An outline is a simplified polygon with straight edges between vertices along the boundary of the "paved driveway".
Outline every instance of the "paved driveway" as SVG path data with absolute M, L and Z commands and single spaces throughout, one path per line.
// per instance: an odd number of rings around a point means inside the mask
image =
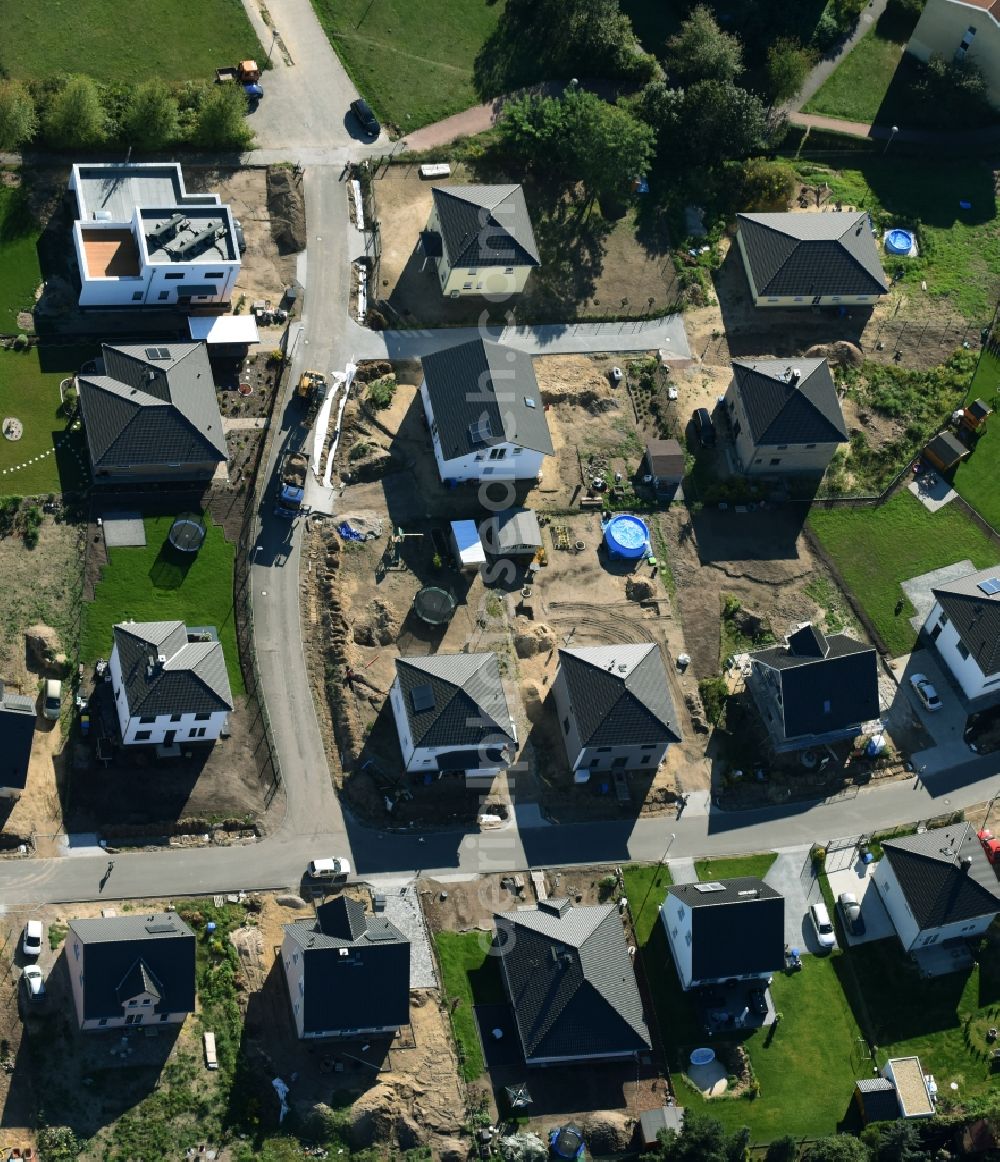
M 828 881 L 835 898 L 846 892 L 855 895 L 861 907 L 861 916 L 865 926 L 865 934 L 858 936 L 852 935 L 842 923 L 841 930 L 849 946 L 886 938 L 894 935 L 895 930 L 872 879 L 876 863 L 865 864 L 859 860 L 855 848 L 851 865 L 838 871 L 828 872 Z
M 779 854 L 764 878 L 765 882 L 783 895 L 785 900 L 785 944 L 815 953 L 820 951 L 812 925 L 807 916 L 809 905 L 822 898 L 818 880 L 814 874 L 809 856 L 809 848 L 797 848 Z
M 923 777 L 931 777 L 939 771 L 950 770 L 972 761 L 976 757 L 962 740 L 967 718 L 967 711 L 962 699 L 941 666 L 933 649 L 925 648 L 893 660 L 892 667 L 899 681 L 897 699 L 904 700 L 934 740 L 935 745 L 912 756 L 914 765 Z M 939 711 L 928 712 L 911 687 L 909 678 L 916 673 L 924 674 L 935 688 L 943 704 Z

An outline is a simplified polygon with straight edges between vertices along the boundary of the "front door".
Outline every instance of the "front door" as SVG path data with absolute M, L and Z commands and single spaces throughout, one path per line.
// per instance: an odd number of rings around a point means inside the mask
M 165 735 L 164 741 L 164 745 L 168 747 L 173 745 L 176 734 L 176 730 L 168 730 Z

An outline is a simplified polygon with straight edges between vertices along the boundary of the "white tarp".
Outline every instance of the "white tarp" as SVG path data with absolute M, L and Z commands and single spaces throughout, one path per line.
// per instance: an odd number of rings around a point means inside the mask
M 350 183 L 356 212 L 356 221 L 357 229 L 363 232 L 365 228 L 362 196 L 360 180 L 352 179 Z
M 476 522 L 472 520 L 451 521 L 451 530 L 461 567 L 477 566 L 486 562 L 486 555 L 479 534 Z
M 332 485 L 332 469 L 341 434 L 342 417 L 346 406 L 357 369 L 355 364 L 349 362 L 346 366 L 344 375 L 338 375 L 338 379 L 343 385 L 343 393 L 338 410 L 335 430 L 328 454 L 323 480 L 323 486 L 329 489 Z
M 210 345 L 217 344 L 254 344 L 259 342 L 259 334 L 256 321 L 252 315 L 240 315 L 231 314 L 216 316 L 200 316 L 188 317 L 189 333 L 192 340 L 205 342 Z

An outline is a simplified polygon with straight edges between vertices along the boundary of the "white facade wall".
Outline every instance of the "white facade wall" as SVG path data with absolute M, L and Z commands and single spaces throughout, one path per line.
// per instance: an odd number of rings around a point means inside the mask
M 415 746 L 410 731 L 398 675 L 390 690 L 390 701 L 400 743 L 405 769 L 411 773 L 437 771 L 437 757 L 459 749 L 466 750 L 475 749 L 454 744 L 443 746 Z M 476 774 L 484 779 L 493 777 L 506 768 L 508 763 L 498 767 L 477 769 Z M 497 731 L 495 745 L 500 746 L 507 745 L 508 739 Z M 513 723 L 510 730 L 515 733 Z
M 218 711 L 201 718 L 196 713 L 181 713 L 156 716 L 149 722 L 138 716 L 132 716 L 128 706 L 127 697 L 122 679 L 121 666 L 117 644 L 112 652 L 109 664 L 113 694 L 120 727 L 123 745 L 157 745 L 167 743 L 209 742 L 218 740 L 226 728 L 228 720 L 228 712 Z
M 929 0 L 913 32 L 906 51 L 925 62 L 934 54 L 948 61 L 964 58 L 975 64 L 982 73 L 987 83 L 989 100 L 996 107 L 1000 107 L 1000 19 L 980 7 L 955 0 Z M 975 34 L 969 37 L 970 29 L 975 29 Z
M 299 944 L 286 934 L 282 944 L 281 956 L 285 974 L 286 983 L 298 1037 L 304 1039 L 304 956 Z
M 904 897 L 889 861 L 883 857 L 877 864 L 873 878 L 882 900 L 892 920 L 903 948 L 908 951 L 958 938 L 972 938 L 986 931 L 1000 911 L 1000 902 L 996 912 L 980 917 L 945 924 L 932 928 L 921 930 Z
M 129 998 L 123 1006 L 121 1016 L 111 1016 L 105 1019 L 84 1020 L 85 948 L 71 928 L 65 943 L 65 953 L 78 1027 L 84 1031 L 91 1031 L 141 1025 L 181 1024 L 186 1019 L 187 1013 L 162 1013 L 155 1010 L 153 998 L 144 993 L 134 998 Z M 136 1001 L 133 1006 L 128 1001 Z
M 1000 695 L 1000 673 L 988 676 L 984 675 L 977 662 L 965 651 L 968 656 L 963 656 L 963 648 L 957 629 L 944 612 L 940 603 L 936 601 L 924 624 L 924 630 L 931 638 L 940 656 L 958 683 L 966 697 L 970 700 L 993 693 Z
M 454 481 L 458 482 L 499 480 L 534 480 L 540 477 L 545 457 L 543 453 L 523 448 L 509 441 L 498 443 L 460 457 L 446 459 L 443 454 L 425 380 L 421 386 L 421 396 L 431 436 L 435 458 L 442 481 Z
M 693 910 L 675 896 L 668 894 L 660 910 L 660 918 L 666 932 L 667 938 L 682 987 L 686 990 L 694 986 L 692 975 L 693 954 L 692 925 Z
M 436 204 L 428 221 L 427 229 L 438 233 L 442 239 L 442 256 L 436 261 L 437 271 L 442 293 L 449 297 L 461 297 L 490 295 L 507 296 L 523 292 L 533 266 L 488 266 L 475 268 L 453 267 L 445 245 Z

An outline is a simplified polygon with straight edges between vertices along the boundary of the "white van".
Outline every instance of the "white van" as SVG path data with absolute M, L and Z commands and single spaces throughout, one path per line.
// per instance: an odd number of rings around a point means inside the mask
M 311 861 L 307 868 L 308 878 L 327 880 L 346 878 L 350 873 L 350 865 L 345 859 L 330 858 Z

